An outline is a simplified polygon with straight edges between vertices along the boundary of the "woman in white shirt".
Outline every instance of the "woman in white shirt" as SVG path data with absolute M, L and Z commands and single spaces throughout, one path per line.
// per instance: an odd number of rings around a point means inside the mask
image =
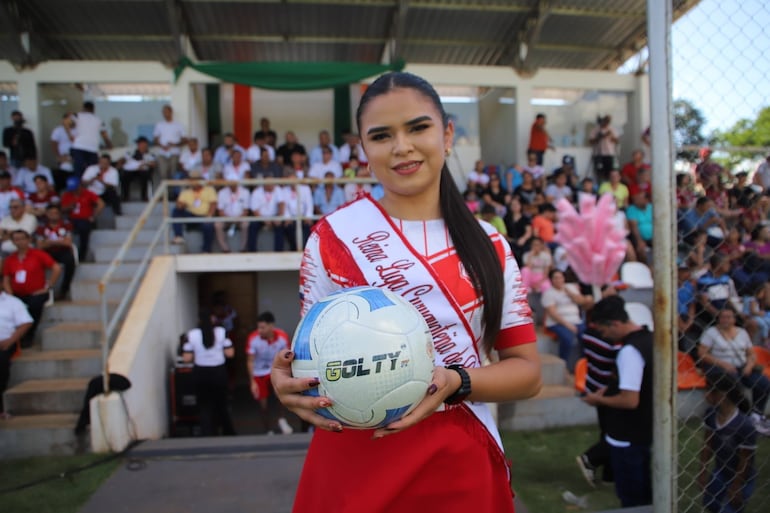
M 723 309 L 718 313 L 717 324 L 707 329 L 703 334 L 698 349 L 699 365 L 727 373 L 738 379 L 742 385 L 751 389 L 753 401 L 753 412 L 751 416 L 757 428 L 770 429 L 770 425 L 764 421 L 764 413 L 770 392 L 770 381 L 762 372 L 761 367 L 757 366 L 756 357 L 752 349 L 752 341 L 747 331 L 736 325 L 736 312 L 731 304 L 727 303 Z
M 573 373 L 578 354 L 572 350 L 576 347 L 576 342 L 580 339 L 585 328 L 581 315 L 580 308 L 590 306 L 594 300 L 589 296 L 583 295 L 576 284 L 566 283 L 564 275 L 559 269 L 552 269 L 548 275 L 552 286 L 542 293 L 541 302 L 546 314 L 545 319 L 545 327 L 556 335 L 559 346 L 559 355 L 567 364 L 568 370 Z
M 228 381 L 225 360 L 234 356 L 234 348 L 223 327 L 214 327 L 211 313 L 204 309 L 199 312 L 199 327 L 191 330 L 187 334 L 187 341 L 183 346 L 183 358 L 185 362 L 195 364 L 193 370 L 202 436 L 214 436 L 219 434 L 220 426 L 223 435 L 236 435 L 227 404 Z

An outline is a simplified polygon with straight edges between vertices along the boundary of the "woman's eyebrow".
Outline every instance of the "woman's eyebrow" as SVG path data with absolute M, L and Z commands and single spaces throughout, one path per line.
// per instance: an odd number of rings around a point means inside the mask
M 424 116 L 420 116 L 404 123 L 407 126 L 413 126 L 420 123 L 427 121 L 432 121 L 432 117 L 426 115 Z M 371 127 L 367 132 L 367 136 L 375 133 L 383 132 L 389 130 L 389 127 L 385 126 L 380 126 L 376 127 Z

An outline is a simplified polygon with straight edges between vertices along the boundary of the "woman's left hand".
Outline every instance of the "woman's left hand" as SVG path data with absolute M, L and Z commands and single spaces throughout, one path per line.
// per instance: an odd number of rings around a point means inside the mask
M 459 375 L 456 371 L 440 367 L 434 367 L 432 382 L 427 391 L 425 396 L 415 409 L 407 415 L 396 421 L 389 424 L 385 427 L 375 430 L 372 438 L 377 439 L 402 431 L 418 423 L 432 414 L 443 404 L 444 400 L 457 390 L 461 384 Z

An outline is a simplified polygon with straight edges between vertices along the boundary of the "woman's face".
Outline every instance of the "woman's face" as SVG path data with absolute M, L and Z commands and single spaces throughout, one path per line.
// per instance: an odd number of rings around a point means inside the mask
M 360 126 L 363 137 L 363 145 L 372 171 L 382 185 L 387 195 L 416 199 L 426 195 L 438 197 L 440 176 L 445 160 L 445 151 L 450 148 L 454 132 L 453 124 L 443 127 L 441 114 L 431 100 L 418 91 L 410 88 L 398 88 L 371 99 L 361 114 Z
M 551 282 L 552 286 L 556 289 L 562 289 L 565 283 L 564 275 L 560 272 L 556 272 L 555 274 L 554 272 L 551 278 Z
M 719 313 L 718 320 L 720 326 L 725 327 L 731 327 L 735 325 L 735 315 L 733 311 L 729 309 L 724 309 Z

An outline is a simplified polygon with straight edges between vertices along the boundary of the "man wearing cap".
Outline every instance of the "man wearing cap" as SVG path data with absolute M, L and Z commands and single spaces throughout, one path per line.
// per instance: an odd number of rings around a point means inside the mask
M 0 170 L 0 220 L 6 217 L 10 214 L 10 203 L 12 199 L 24 200 L 24 193 L 20 189 L 11 186 L 12 174 L 6 170 Z
M 99 159 L 97 164 L 89 166 L 83 174 L 81 180 L 88 188 L 92 192 L 102 199 L 104 203 L 110 205 L 115 215 L 118 216 L 122 215 L 122 209 L 118 189 L 120 180 L 118 171 L 112 165 L 109 154 L 103 154 Z
M 88 258 L 90 235 L 95 220 L 104 207 L 104 203 L 99 196 L 88 190 L 78 177 L 73 176 L 67 180 L 66 189 L 61 198 L 61 206 L 63 211 L 69 218 L 73 226 L 73 231 L 79 236 L 78 251 L 81 262 Z
M 193 170 L 189 177 L 191 186 L 180 193 L 176 201 L 176 205 L 172 213 L 173 218 L 189 218 L 214 217 L 216 213 L 218 198 L 216 190 L 212 187 L 203 183 L 199 172 Z M 203 241 L 202 252 L 211 253 L 214 237 L 214 228 L 212 223 L 205 222 L 192 225 L 199 227 L 203 235 Z M 173 244 L 184 244 L 183 234 L 184 230 L 183 224 L 176 223 L 172 225 L 174 235 Z
M 22 230 L 31 235 L 35 232 L 38 223 L 36 217 L 32 214 L 25 211 L 25 200 L 16 198 L 11 200 L 9 204 L 10 214 L 0 220 L 0 237 L 2 241 L 1 249 L 3 254 L 9 254 L 17 250 L 14 244 L 11 236 L 14 231 Z
M 157 165 L 158 175 L 160 180 L 172 179 L 177 170 L 182 146 L 187 142 L 185 131 L 181 124 L 173 120 L 173 108 L 169 105 L 165 105 L 162 109 L 163 120 L 157 123 L 154 128 L 153 133 L 154 143 L 160 147 L 157 158 Z
M 33 133 L 28 129 L 24 127 L 25 119 L 20 111 L 14 110 L 11 115 L 12 121 L 12 125 L 5 128 L 3 132 L 3 146 L 9 149 L 11 164 L 16 168 L 20 167 L 26 158 L 31 157 L 37 157 L 37 151 Z
M 127 151 L 125 155 L 119 161 L 118 166 L 120 169 L 120 182 L 122 193 L 122 200 L 127 202 L 130 198 L 131 183 L 136 180 L 139 181 L 142 201 L 148 201 L 148 189 L 149 181 L 156 167 L 157 162 L 155 157 L 149 150 L 149 141 L 145 136 L 141 136 L 135 140 L 136 148 L 134 151 Z
M 88 166 L 97 164 L 100 144 L 103 141 L 107 149 L 112 149 L 112 143 L 107 133 L 106 127 L 102 120 L 94 114 L 95 108 L 93 102 L 88 101 L 83 104 L 82 111 L 76 114 L 77 132 L 70 151 L 72 156 L 74 172 L 80 177 Z

